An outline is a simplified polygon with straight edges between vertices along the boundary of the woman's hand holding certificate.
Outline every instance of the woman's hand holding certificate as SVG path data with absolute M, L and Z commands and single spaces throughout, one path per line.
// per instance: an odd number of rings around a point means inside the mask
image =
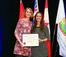
M 23 34 L 23 38 L 22 41 L 24 44 L 24 46 L 39 46 L 39 38 L 38 34 Z

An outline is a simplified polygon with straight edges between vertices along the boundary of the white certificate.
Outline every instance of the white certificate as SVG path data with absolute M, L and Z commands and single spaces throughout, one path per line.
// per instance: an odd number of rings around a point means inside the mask
M 22 39 L 23 44 L 24 42 L 24 46 L 39 46 L 39 38 L 38 34 L 23 34 Z

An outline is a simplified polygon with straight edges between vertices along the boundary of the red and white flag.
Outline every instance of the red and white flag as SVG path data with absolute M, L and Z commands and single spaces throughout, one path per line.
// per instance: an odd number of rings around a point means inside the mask
M 48 0 L 45 0 L 45 4 L 44 17 L 44 24 L 48 27 L 49 31 L 49 37 L 50 39 L 50 28 L 49 23 L 49 19 L 48 6 Z M 48 41 L 46 41 L 46 44 L 48 52 L 48 57 L 51 57 L 51 44 L 49 39 Z
M 22 0 L 20 0 L 20 8 L 19 15 L 19 19 L 23 19 L 24 17 L 24 10 L 25 12 L 24 6 L 22 2 Z
M 44 23 L 47 27 L 48 25 L 49 33 L 50 35 L 50 29 L 49 22 L 49 18 L 48 7 L 48 0 L 45 1 L 45 5 L 44 16 Z

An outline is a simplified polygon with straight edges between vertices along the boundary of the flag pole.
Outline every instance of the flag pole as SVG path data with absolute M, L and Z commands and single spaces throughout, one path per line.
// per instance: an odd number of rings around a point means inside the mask
M 53 46 L 54 40 L 56 29 L 56 24 L 55 24 L 53 36 L 52 45 L 52 49 L 53 51 Z M 54 57 L 56 56 L 57 49 L 58 45 L 56 41 L 57 46 L 56 44 L 56 50 L 54 54 Z
M 58 43 L 56 47 L 56 50 L 54 55 L 54 57 L 56 56 L 57 48 L 58 47 Z M 57 43 L 57 42 L 56 42 Z
M 53 37 L 52 44 L 52 49 L 53 51 L 53 46 L 55 34 L 56 28 L 56 24 L 55 24 L 53 36 L 52 39 Z
M 54 39 L 56 31 L 56 25 L 55 23 L 55 27 L 53 35 L 53 42 L 54 44 Z M 56 57 L 57 49 L 58 45 L 56 41 L 56 50 L 54 54 L 54 57 Z M 53 49 L 53 43 L 52 45 L 52 51 Z

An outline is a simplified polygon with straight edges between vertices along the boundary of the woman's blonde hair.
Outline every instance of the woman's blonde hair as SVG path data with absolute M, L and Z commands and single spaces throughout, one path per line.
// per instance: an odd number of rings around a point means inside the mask
M 26 17 L 26 11 L 28 8 L 31 12 L 31 17 L 29 18 L 33 18 L 33 12 L 31 8 L 27 7 L 24 14 L 24 17 Z

